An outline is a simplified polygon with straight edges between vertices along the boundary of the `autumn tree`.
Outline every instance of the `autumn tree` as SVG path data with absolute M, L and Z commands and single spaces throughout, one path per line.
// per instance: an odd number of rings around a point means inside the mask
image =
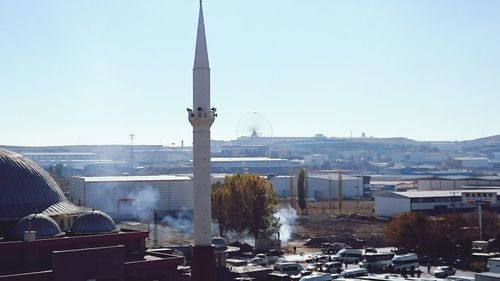
M 386 239 L 398 248 L 410 251 L 422 252 L 427 250 L 424 246 L 424 242 L 430 240 L 432 232 L 429 217 L 421 213 L 415 212 L 409 212 L 396 215 L 386 227 L 385 234 Z
M 218 182 L 213 185 L 212 190 L 212 194 L 211 198 L 212 202 L 212 218 L 217 224 L 219 228 L 219 236 L 222 237 L 227 227 L 227 212 L 225 204 L 224 204 L 228 197 L 228 191 L 222 183 Z
M 254 174 L 239 174 L 231 176 L 227 176 L 224 182 L 213 185 L 212 198 L 212 212 L 214 221 L 219 224 L 219 231 L 222 235 L 224 231 L 232 230 L 238 233 L 249 232 L 257 239 L 261 237 L 261 234 L 270 234 L 278 231 L 280 226 L 279 219 L 275 217 L 278 202 L 277 197 L 271 185 L 266 180 L 259 176 Z
M 306 173 L 304 169 L 301 169 L 299 173 L 298 179 L 297 182 L 298 202 L 302 214 L 305 214 L 307 209 L 307 203 L 306 196 L 307 198 L 306 181 Z

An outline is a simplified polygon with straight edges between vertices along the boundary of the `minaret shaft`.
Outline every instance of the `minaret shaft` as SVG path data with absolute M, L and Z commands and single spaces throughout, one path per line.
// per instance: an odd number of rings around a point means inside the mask
M 188 114 L 189 121 L 193 127 L 193 197 L 194 209 L 193 213 L 194 219 L 194 237 L 193 258 L 191 272 L 193 281 L 215 281 L 215 261 L 213 249 L 211 245 L 211 182 L 210 147 L 210 128 L 216 116 L 215 109 L 210 109 L 210 72 L 202 7 L 200 1 L 200 9 L 197 34 L 195 57 L 193 72 L 193 108 L 188 110 Z

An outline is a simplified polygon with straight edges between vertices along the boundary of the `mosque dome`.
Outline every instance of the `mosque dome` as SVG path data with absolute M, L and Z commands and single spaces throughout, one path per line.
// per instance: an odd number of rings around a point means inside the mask
M 100 211 L 92 210 L 93 211 L 83 214 L 76 218 L 72 225 L 71 229 L 71 233 L 75 235 L 85 235 L 100 234 L 118 232 L 117 228 L 113 220 L 110 216 L 105 213 Z
M 36 239 L 51 238 L 60 236 L 64 235 L 56 222 L 50 217 L 46 215 L 42 214 L 31 214 L 19 220 L 10 233 L 9 238 L 13 240 L 24 240 L 24 232 L 29 230 L 36 231 Z
M 19 154 L 5 150 L 0 149 L 0 221 L 18 220 L 30 214 L 37 213 L 42 213 L 51 216 L 73 214 L 80 213 L 79 208 L 69 202 L 57 184 L 49 174 L 39 166 L 32 161 Z

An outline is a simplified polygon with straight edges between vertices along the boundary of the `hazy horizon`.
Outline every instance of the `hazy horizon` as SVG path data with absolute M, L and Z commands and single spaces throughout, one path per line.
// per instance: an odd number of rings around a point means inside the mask
M 318 133 L 334 137 L 358 137 L 363 132 L 372 137 L 403 137 L 424 141 L 450 141 L 475 139 L 499 134 L 500 72 L 500 2 L 492 0 L 471 1 L 341 1 L 319 0 L 313 2 L 258 1 L 203 2 L 211 68 L 212 102 L 219 115 L 212 128 L 212 140 L 235 140 L 238 121 L 249 112 L 263 113 L 271 122 L 274 136 L 313 136 Z M 191 144 L 192 128 L 187 119 L 186 108 L 192 105 L 192 72 L 199 1 L 92 1 L 73 2 L 54 0 L 50 1 L 0 1 L 0 96 L 2 100 L 0 145 L 51 145 L 129 144 L 129 133 L 135 133 L 135 144 Z

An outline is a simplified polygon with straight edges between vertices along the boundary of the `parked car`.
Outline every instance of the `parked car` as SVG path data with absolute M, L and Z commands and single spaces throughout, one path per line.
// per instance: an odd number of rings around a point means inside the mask
M 261 258 L 265 260 L 266 262 L 266 264 L 271 264 L 279 261 L 280 256 L 276 255 L 266 254 L 260 253 L 255 256 L 255 258 Z
M 298 274 L 290 276 L 290 280 L 293 281 L 299 281 L 302 277 L 307 276 L 312 274 L 312 271 L 307 270 L 303 270 Z
M 275 263 L 273 269 L 276 272 L 278 272 L 286 274 L 290 276 L 293 275 L 299 274 L 304 268 L 300 265 L 298 263 L 292 262 L 277 262 L 279 263 Z
M 342 272 L 342 263 L 340 262 L 327 262 L 326 264 L 325 262 L 321 268 L 321 272 L 334 273 L 338 273 Z
M 335 243 L 322 243 L 320 250 L 325 254 L 334 254 L 343 249 L 348 249 L 352 247 L 344 243 L 337 242 Z
M 369 248 L 365 248 L 365 254 L 368 253 L 377 253 L 377 250 L 375 248 L 367 247 Z
M 452 275 L 455 275 L 456 271 L 453 267 L 449 266 L 438 266 L 434 272 L 434 276 L 437 278 L 445 278 Z
M 356 269 L 348 269 L 341 273 L 341 276 L 344 278 L 355 278 L 368 275 L 368 271 L 364 268 L 358 268 Z
M 331 257 L 327 255 L 323 255 L 319 254 L 320 255 L 313 255 L 306 259 L 306 262 L 309 263 L 313 263 L 320 262 L 324 263 L 330 261 L 331 259 Z
M 273 273 L 269 273 L 267 277 L 263 280 L 268 281 L 290 281 L 290 277 L 287 274 L 275 272 L 271 272 Z
M 452 261 L 452 264 L 455 269 L 456 268 L 465 269 L 469 269 L 470 265 L 470 262 L 468 260 L 460 258 L 457 258 Z
M 302 277 L 299 281 L 328 281 L 332 280 L 332 276 L 329 274 L 317 273 Z
M 257 257 L 250 259 L 248 262 L 249 265 L 258 265 L 263 266 L 267 265 L 267 260 L 266 260 L 261 257 Z

